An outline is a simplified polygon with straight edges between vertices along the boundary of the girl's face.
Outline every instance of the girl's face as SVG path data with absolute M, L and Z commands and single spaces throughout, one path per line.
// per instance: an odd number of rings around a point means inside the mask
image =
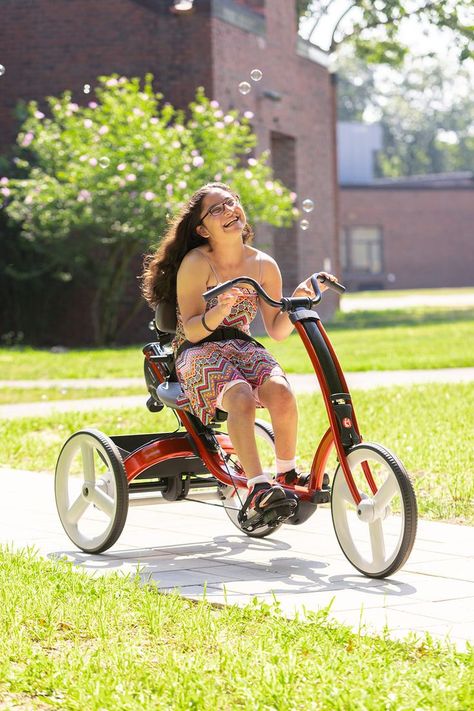
M 245 213 L 237 197 L 225 189 L 217 188 L 212 188 L 203 199 L 201 205 L 199 229 L 203 236 L 217 237 L 220 235 L 241 234 L 246 224 L 246 218 Z

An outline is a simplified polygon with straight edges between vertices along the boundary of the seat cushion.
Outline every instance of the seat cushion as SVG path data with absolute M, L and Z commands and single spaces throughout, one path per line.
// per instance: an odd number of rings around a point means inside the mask
M 180 406 L 176 403 L 178 399 L 183 399 L 185 396 L 181 387 L 180 383 L 167 381 L 162 383 L 156 388 L 156 392 L 160 400 L 167 406 L 173 409 L 179 409 Z

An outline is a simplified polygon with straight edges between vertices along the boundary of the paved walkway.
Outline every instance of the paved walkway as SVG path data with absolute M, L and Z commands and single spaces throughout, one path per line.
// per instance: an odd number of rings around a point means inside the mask
M 272 604 L 275 595 L 286 615 L 323 608 L 331 604 L 330 616 L 364 632 L 383 632 L 387 626 L 392 636 L 401 638 L 411 631 L 423 636 L 426 631 L 436 638 L 448 638 L 461 649 L 474 640 L 474 528 L 425 521 L 421 521 L 415 547 L 406 565 L 391 578 L 380 581 L 361 576 L 343 556 L 335 537 L 328 508 L 320 507 L 314 516 L 302 526 L 284 526 L 271 537 L 261 540 L 251 539 L 241 534 L 229 521 L 223 510 L 188 501 L 131 508 L 124 530 L 117 544 L 103 555 L 87 555 L 75 548 L 63 531 L 55 508 L 52 475 L 0 469 L 0 543 L 20 548 L 33 545 L 46 557 L 64 556 L 92 574 L 140 572 L 144 579 L 152 578 L 164 592 L 178 587 L 183 595 L 195 598 L 205 596 L 211 602 L 244 604 L 256 596 Z
M 343 296 L 340 303 L 340 307 L 343 312 L 366 311 L 373 311 L 419 307 L 448 308 L 468 308 L 474 306 L 474 293 L 472 290 L 459 293 L 455 290 L 451 293 L 417 293 L 409 292 L 405 294 L 402 291 L 395 295 L 389 295 L 376 297 L 360 295 L 356 293 L 350 294 Z
M 40 380 L 0 381 L 0 388 L 16 387 L 20 388 L 37 387 L 41 388 L 58 387 L 68 390 L 70 397 L 66 400 L 0 405 L 0 418 L 10 418 L 46 415 L 74 410 L 81 411 L 142 406 L 147 398 L 143 380 L 139 378 L 123 378 L 125 379 Z M 369 389 L 384 386 L 396 385 L 407 386 L 418 383 L 442 382 L 446 383 L 467 382 L 474 381 L 474 368 L 454 368 L 448 369 L 393 371 L 375 371 L 347 373 L 346 378 L 351 389 Z M 319 390 L 316 376 L 311 374 L 306 375 L 290 374 L 289 379 L 295 392 L 299 394 L 314 392 Z M 75 389 L 115 387 L 117 391 L 117 397 L 75 399 L 73 394 Z M 120 388 L 133 387 L 143 388 L 143 395 L 120 396 Z

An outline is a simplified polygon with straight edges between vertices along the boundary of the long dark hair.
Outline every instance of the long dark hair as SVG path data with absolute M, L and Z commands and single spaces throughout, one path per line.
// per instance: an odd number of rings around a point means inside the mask
M 213 182 L 205 185 L 196 191 L 187 203 L 171 222 L 156 252 L 145 257 L 141 283 L 142 294 L 151 307 L 155 308 L 158 303 L 163 301 L 176 304 L 176 278 L 179 267 L 185 255 L 191 250 L 201 245 L 208 244 L 208 240 L 201 236 L 196 229 L 200 221 L 202 202 L 205 196 L 212 190 L 216 188 L 226 190 L 237 197 L 235 192 L 226 184 L 219 182 Z M 242 235 L 244 243 L 250 243 L 253 237 L 253 232 L 250 226 L 246 223 Z

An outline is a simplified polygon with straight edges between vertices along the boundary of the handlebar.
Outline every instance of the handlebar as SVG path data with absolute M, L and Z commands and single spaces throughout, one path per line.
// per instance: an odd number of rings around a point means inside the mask
M 321 291 L 318 282 L 322 283 L 326 283 L 328 287 L 341 294 L 345 292 L 346 288 L 338 282 L 333 282 L 329 280 L 321 273 L 316 273 L 311 276 L 311 283 L 315 292 L 315 298 L 307 297 L 284 297 L 280 300 L 275 300 L 270 297 L 256 280 L 247 276 L 239 277 L 229 280 L 203 293 L 203 298 L 207 302 L 212 298 L 221 294 L 228 290 L 238 283 L 244 283 L 253 286 L 257 292 L 267 304 L 283 311 L 288 311 L 300 308 L 306 308 L 310 309 L 316 304 L 320 302 L 322 297 Z

